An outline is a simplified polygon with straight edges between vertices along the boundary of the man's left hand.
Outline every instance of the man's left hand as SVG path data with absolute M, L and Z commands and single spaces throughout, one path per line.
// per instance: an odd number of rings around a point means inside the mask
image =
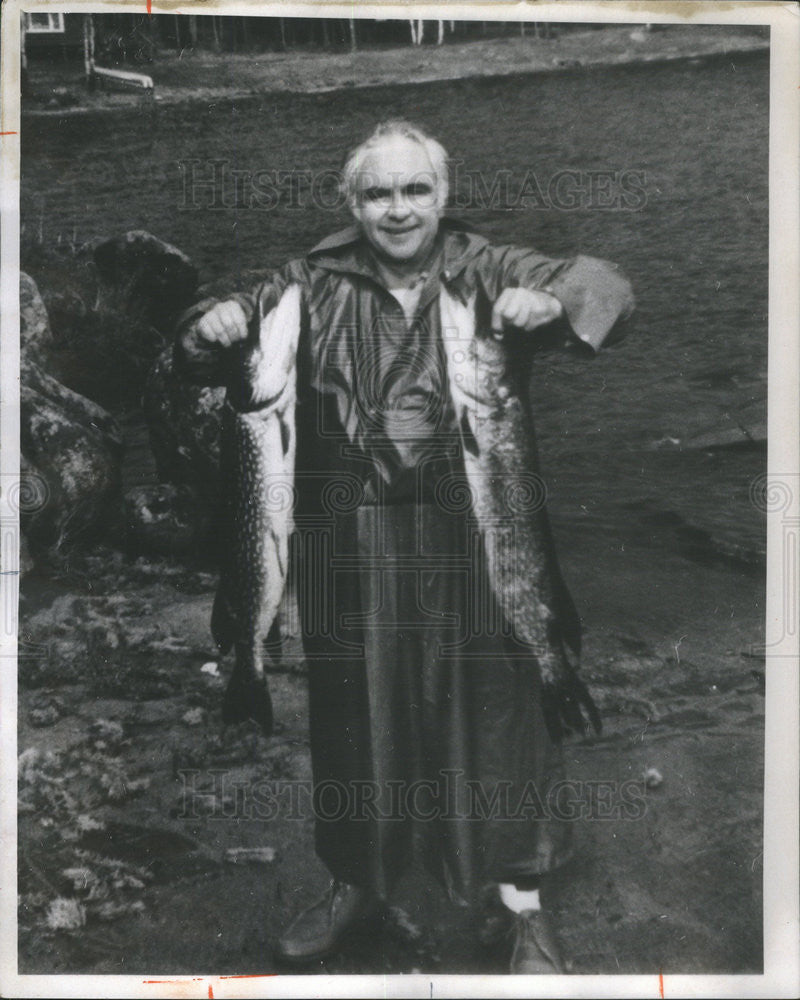
M 563 315 L 563 307 L 559 300 L 547 291 L 536 291 L 518 287 L 504 289 L 494 304 L 491 321 L 492 332 L 501 333 L 507 327 L 514 327 L 527 331 L 532 331 L 553 321 Z

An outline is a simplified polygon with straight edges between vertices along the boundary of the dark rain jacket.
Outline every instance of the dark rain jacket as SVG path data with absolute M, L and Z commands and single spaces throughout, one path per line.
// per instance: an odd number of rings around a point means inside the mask
M 329 412 L 342 440 L 357 441 L 364 432 L 363 407 L 356 406 L 358 365 L 351 345 L 364 341 L 379 323 L 400 342 L 409 329 L 401 306 L 383 284 L 357 229 L 352 227 L 324 239 L 303 258 L 290 261 L 251 293 L 234 295 L 253 322 L 267 314 L 289 284 L 298 283 L 303 291 L 304 318 L 298 351 L 298 403 L 308 391 L 318 396 L 306 410 L 316 415 L 305 432 L 298 416 L 298 474 L 302 474 L 304 460 L 316 475 L 340 471 L 337 449 L 325 445 L 338 439 L 323 426 Z M 586 346 L 594 352 L 622 335 L 634 307 L 631 286 L 615 265 L 586 255 L 554 260 L 530 249 L 493 245 L 483 237 L 448 219 L 441 224 L 435 264 L 428 273 L 417 307 L 418 322 L 426 323 L 435 342 L 442 337 L 438 300 L 442 285 L 464 302 L 474 294 L 487 303 L 493 303 L 507 286 L 549 291 L 563 304 L 563 318 L 549 329 L 523 335 L 515 341 L 513 364 L 524 363 L 524 355 L 544 340 Z M 247 405 L 226 362 L 232 352 L 199 342 L 191 333 L 193 325 L 215 302 L 204 299 L 183 316 L 175 353 L 175 370 L 193 382 L 205 385 L 225 385 L 235 405 Z M 546 535 L 563 638 L 575 653 L 579 650 L 579 621 L 559 573 L 546 516 L 542 511 L 542 529 Z M 316 439 L 313 448 L 303 448 L 303 437 Z M 522 553 L 521 565 L 531 565 Z

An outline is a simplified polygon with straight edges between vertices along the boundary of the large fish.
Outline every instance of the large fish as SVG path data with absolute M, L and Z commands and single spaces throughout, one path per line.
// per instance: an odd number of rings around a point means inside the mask
M 293 485 L 295 458 L 296 357 L 301 318 L 301 293 L 298 285 L 290 285 L 272 310 L 261 319 L 256 315 L 246 340 L 234 350 L 223 418 L 221 459 L 225 512 L 225 549 L 221 577 L 212 615 L 212 633 L 222 653 L 235 649 L 235 664 L 223 701 L 223 723 L 228 724 L 254 719 L 268 736 L 273 730 L 273 710 L 265 672 L 265 642 L 278 639 L 277 617 L 287 581 L 289 537 L 293 529 Z
M 584 709 L 597 732 L 601 729 L 600 716 L 588 691 L 577 674 L 578 629 L 565 628 L 564 603 L 569 603 L 567 616 L 575 615 L 558 571 L 544 505 L 546 490 L 536 471 L 538 465 L 532 421 L 524 377 L 512 361 L 506 343 L 492 335 L 489 325 L 491 305 L 473 295 L 464 303 L 443 286 L 440 296 L 440 314 L 450 390 L 461 432 L 466 475 L 474 514 L 483 538 L 487 573 L 497 601 L 515 636 L 531 649 L 538 661 L 543 687 L 543 707 L 548 727 L 554 736 L 560 736 L 565 729 L 585 732 Z

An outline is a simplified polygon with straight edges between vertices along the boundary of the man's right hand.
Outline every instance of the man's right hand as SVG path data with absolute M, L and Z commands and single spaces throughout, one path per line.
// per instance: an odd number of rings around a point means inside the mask
M 216 345 L 222 347 L 228 347 L 245 339 L 248 332 L 248 321 L 244 309 L 236 300 L 227 300 L 216 305 L 202 316 L 200 320 L 196 323 L 192 331 L 197 340 L 206 345 Z

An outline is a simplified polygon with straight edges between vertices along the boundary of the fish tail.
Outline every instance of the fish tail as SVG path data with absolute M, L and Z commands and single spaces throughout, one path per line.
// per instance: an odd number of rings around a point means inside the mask
M 222 710 L 222 720 L 225 726 L 253 720 L 258 725 L 266 737 L 272 735 L 274 724 L 272 700 L 263 666 L 263 657 L 259 644 L 236 643 L 236 663 L 224 694 Z

